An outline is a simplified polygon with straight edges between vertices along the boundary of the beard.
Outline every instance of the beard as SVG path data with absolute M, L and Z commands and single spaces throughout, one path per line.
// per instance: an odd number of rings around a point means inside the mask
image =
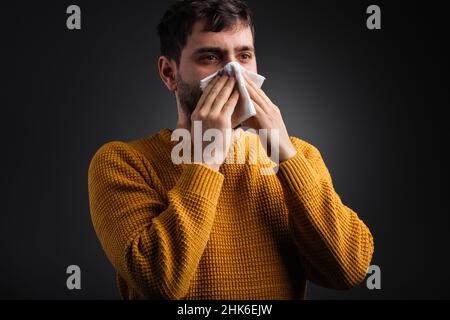
M 179 99 L 181 107 L 188 117 L 190 117 L 192 113 L 195 109 L 199 100 L 203 93 L 199 85 L 192 85 L 183 80 L 180 74 L 177 75 L 176 81 Z
M 177 74 L 176 81 L 180 106 L 184 113 L 190 118 L 197 105 L 198 102 L 203 93 L 200 87 L 200 84 L 196 84 L 192 85 L 183 80 L 180 73 Z M 239 128 L 247 122 L 245 121 L 241 124 L 237 124 L 233 126 L 233 129 Z M 243 103 L 240 96 L 239 98 L 238 105 L 242 105 Z

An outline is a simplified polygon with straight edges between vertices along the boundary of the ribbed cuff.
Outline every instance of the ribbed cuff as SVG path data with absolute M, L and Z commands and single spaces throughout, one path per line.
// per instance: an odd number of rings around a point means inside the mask
M 317 174 L 304 156 L 300 151 L 297 151 L 297 154 L 291 158 L 280 163 L 279 168 L 279 172 L 291 188 L 300 192 L 303 190 L 315 190 L 319 186 L 319 182 L 317 179 Z
M 215 204 L 217 203 L 224 180 L 223 174 L 210 168 L 204 164 L 196 163 L 190 164 L 183 164 L 183 171 L 177 183 L 178 189 L 191 192 L 197 194 L 210 200 Z

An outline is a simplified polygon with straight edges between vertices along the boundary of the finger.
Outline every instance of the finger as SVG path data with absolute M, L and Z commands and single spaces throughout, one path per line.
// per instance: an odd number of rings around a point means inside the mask
M 217 82 L 220 78 L 220 76 L 218 73 L 209 83 L 205 89 L 198 102 L 197 103 L 198 106 L 201 106 L 204 102 L 204 101 L 209 94 L 212 89 Z
M 222 109 L 222 113 L 226 114 L 227 116 L 231 116 L 232 112 L 233 113 L 236 106 L 238 102 L 240 95 L 239 91 L 236 89 L 234 89 L 230 97 L 226 103 L 224 105 Z
M 253 87 L 249 86 L 247 86 L 247 89 L 251 98 L 252 101 L 256 102 L 259 106 L 261 110 L 264 110 L 264 113 L 268 113 L 269 111 L 270 110 L 267 110 L 268 106 L 267 102 L 257 93 Z
M 229 77 L 228 75 L 224 74 L 223 75 L 219 77 L 219 78 L 205 99 L 203 104 L 199 106 L 200 110 L 205 110 L 203 111 L 207 113 L 209 112 L 212 105 L 217 96 L 222 89 L 226 83 Z
M 234 77 L 230 77 L 223 88 L 222 89 L 216 97 L 211 108 L 210 112 L 213 113 L 220 112 L 232 93 L 236 83 L 236 79 Z
M 253 116 L 249 118 L 243 122 L 241 123 L 243 124 L 247 127 L 255 129 L 260 129 L 261 127 L 260 122 L 261 124 L 261 119 L 265 114 L 264 110 L 253 100 L 251 99 L 256 111 L 256 115 Z
M 255 108 L 256 113 L 255 117 L 258 117 L 258 115 L 262 115 L 266 114 L 265 110 L 256 102 L 252 99 L 251 100 Z
M 244 78 L 250 87 L 254 89 L 254 90 L 267 104 L 271 104 L 272 102 L 269 97 L 265 94 L 263 90 L 256 85 L 253 80 L 251 80 L 249 76 L 245 73 L 244 74 Z

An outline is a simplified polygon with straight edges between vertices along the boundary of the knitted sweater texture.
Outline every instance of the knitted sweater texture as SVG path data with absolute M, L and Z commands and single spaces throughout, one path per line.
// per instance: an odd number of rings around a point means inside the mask
M 112 141 L 101 146 L 91 160 L 88 175 L 88 186 L 91 216 L 95 231 L 106 254 L 115 269 L 118 288 L 123 299 L 304 299 L 307 281 L 329 288 L 348 289 L 358 285 L 365 277 L 374 249 L 373 238 L 368 228 L 353 210 L 345 206 L 334 189 L 330 175 L 318 150 L 310 144 L 296 137 L 289 137 L 297 151 L 295 156 L 280 163 L 278 169 L 271 174 L 261 174 L 264 168 L 270 170 L 274 165 L 263 151 L 259 135 L 241 129 L 241 137 L 232 143 L 230 158 L 236 160 L 222 164 L 218 172 L 200 163 L 174 164 L 171 158 L 172 148 L 179 142 L 171 141 L 171 129 L 165 128 L 151 136 L 130 142 Z

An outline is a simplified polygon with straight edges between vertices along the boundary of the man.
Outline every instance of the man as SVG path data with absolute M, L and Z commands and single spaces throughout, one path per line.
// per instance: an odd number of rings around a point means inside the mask
M 309 143 L 289 135 L 279 109 L 259 87 L 246 77 L 245 84 L 258 114 L 241 123 L 248 128 L 277 130 L 278 141 L 269 138 L 267 147 L 278 142 L 279 169 L 275 174 L 261 174 L 260 164 L 248 161 L 253 152 L 249 146 L 260 141 L 259 136 L 250 130 L 244 131 L 240 123 L 234 123 L 234 109 L 242 107 L 235 77 L 224 74 L 214 78 L 203 92 L 199 87 L 199 81 L 235 60 L 248 71 L 257 72 L 252 13 L 242 0 L 184 0 L 175 2 L 165 14 L 158 28 L 162 53 L 158 63 L 161 78 L 167 88 L 175 94 L 178 113 L 178 118 L 175 130 L 186 130 L 194 136 L 194 121 L 201 123 L 201 133 L 214 128 L 225 136 L 223 148 L 215 150 L 214 158 L 203 157 L 198 161 L 177 164 L 173 162 L 172 152 L 177 143 L 171 139 L 174 130 L 166 128 L 149 137 L 129 142 L 112 141 L 102 146 L 93 157 L 89 169 L 89 190 L 91 214 L 94 227 L 107 256 L 117 271 L 117 283 L 123 299 L 304 299 L 307 280 L 328 288 L 348 289 L 358 285 L 364 278 L 373 254 L 373 239 L 369 230 L 353 211 L 343 204 L 333 187 L 331 178 L 318 150 Z M 245 163 L 228 162 L 230 155 L 244 155 Z M 201 140 L 202 148 L 210 142 Z

